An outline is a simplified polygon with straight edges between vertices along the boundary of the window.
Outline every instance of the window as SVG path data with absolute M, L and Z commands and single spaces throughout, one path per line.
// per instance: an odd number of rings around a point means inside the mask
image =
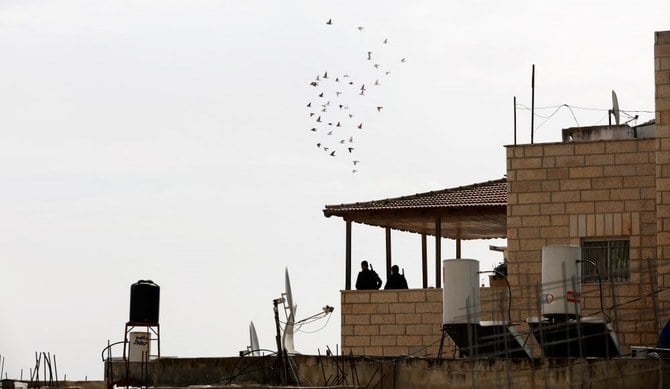
M 582 262 L 582 274 L 583 282 L 598 282 L 598 271 L 599 271 L 602 281 L 628 281 L 630 278 L 630 245 L 628 240 L 615 240 L 597 241 L 582 241 L 582 259 L 594 262 L 597 266 L 598 270 L 590 262 Z

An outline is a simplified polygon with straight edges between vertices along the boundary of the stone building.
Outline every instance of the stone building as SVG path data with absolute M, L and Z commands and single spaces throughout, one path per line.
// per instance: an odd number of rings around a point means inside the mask
M 543 245 L 573 245 L 582 247 L 582 255 L 596 264 L 582 263 L 582 316 L 604 315 L 610 319 L 623 353 L 629 353 L 632 346 L 655 346 L 660 330 L 670 318 L 670 31 L 655 33 L 654 57 L 655 75 L 655 121 L 638 127 L 612 126 L 565 129 L 562 143 L 507 145 L 507 178 L 459 188 L 370 202 L 325 206 L 324 215 L 341 217 L 346 221 L 347 246 L 345 287 L 341 294 L 342 352 L 362 355 L 395 355 L 436 356 L 441 335 L 442 306 L 440 238 L 435 240 L 434 266 L 436 271 L 435 288 L 427 288 L 428 254 L 426 248 L 426 237 L 452 238 L 457 242 L 456 257 L 460 257 L 460 240 L 476 238 L 507 238 L 508 277 L 512 299 L 508 309 L 508 294 L 505 289 L 481 288 L 482 320 L 509 320 L 522 332 L 527 331 L 526 318 L 540 315 L 538 292 L 541 281 L 541 258 Z M 351 222 L 384 227 L 387 233 L 387 266 L 390 262 L 390 230 L 398 230 L 422 234 L 423 288 L 391 291 L 351 291 Z

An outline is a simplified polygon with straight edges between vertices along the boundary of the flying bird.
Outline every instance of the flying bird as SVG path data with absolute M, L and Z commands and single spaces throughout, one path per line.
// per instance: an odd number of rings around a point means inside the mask
M 307 107 L 311 107 L 311 102 L 306 105 Z
M 330 154 L 331 156 L 335 156 L 335 150 L 333 150 Z
M 402 58 L 400 62 L 402 63 L 406 62 L 406 58 Z
M 363 26 L 359 26 L 356 28 L 360 31 L 361 31 L 365 28 Z
M 322 93 L 321 93 L 317 96 L 322 97 L 324 96 L 324 95 L 323 91 Z
M 355 149 L 352 147 L 348 147 L 349 154 L 350 153 Z
M 372 60 L 371 55 L 372 57 L 372 52 L 370 51 L 367 52 L 368 55 L 367 60 Z
M 388 38 L 384 39 L 383 43 L 386 44 L 388 43 Z
M 380 112 L 382 112 L 380 111 L 384 108 L 381 106 L 377 106 L 377 111 Z
M 361 161 L 355 160 L 352 161 L 354 165 L 355 166 Z
M 318 86 L 318 83 L 315 81 L 313 81 L 309 84 L 314 87 Z
M 321 116 L 318 116 L 316 120 L 316 122 L 321 122 L 322 120 L 321 121 Z
M 323 76 L 323 79 L 327 79 L 328 77 L 327 71 L 326 71 Z
M 318 130 L 315 128 L 311 128 L 311 131 L 315 132 Z
M 358 129 L 362 129 L 363 125 L 361 122 L 357 127 Z
M 325 23 L 328 25 L 332 25 L 333 23 L 332 24 L 332 19 L 330 19 Z

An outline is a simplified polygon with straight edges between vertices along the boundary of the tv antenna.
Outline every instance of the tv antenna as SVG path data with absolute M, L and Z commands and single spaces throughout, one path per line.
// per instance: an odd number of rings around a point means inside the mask
M 611 121 L 611 117 L 614 116 L 616 126 L 620 124 L 620 111 L 617 96 L 614 90 L 612 90 L 612 109 L 609 110 L 609 123 L 610 127 L 612 125 Z

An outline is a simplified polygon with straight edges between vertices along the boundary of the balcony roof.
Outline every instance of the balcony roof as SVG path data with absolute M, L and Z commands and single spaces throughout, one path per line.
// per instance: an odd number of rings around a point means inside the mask
M 335 216 L 342 217 L 344 220 L 379 227 L 387 227 L 397 230 L 432 235 L 436 235 L 436 221 L 439 216 L 441 223 L 441 236 L 445 238 L 458 239 L 489 239 L 506 237 L 507 181 L 504 177 L 501 179 L 452 188 L 387 199 L 336 205 L 326 205 L 323 211 L 326 217 Z

